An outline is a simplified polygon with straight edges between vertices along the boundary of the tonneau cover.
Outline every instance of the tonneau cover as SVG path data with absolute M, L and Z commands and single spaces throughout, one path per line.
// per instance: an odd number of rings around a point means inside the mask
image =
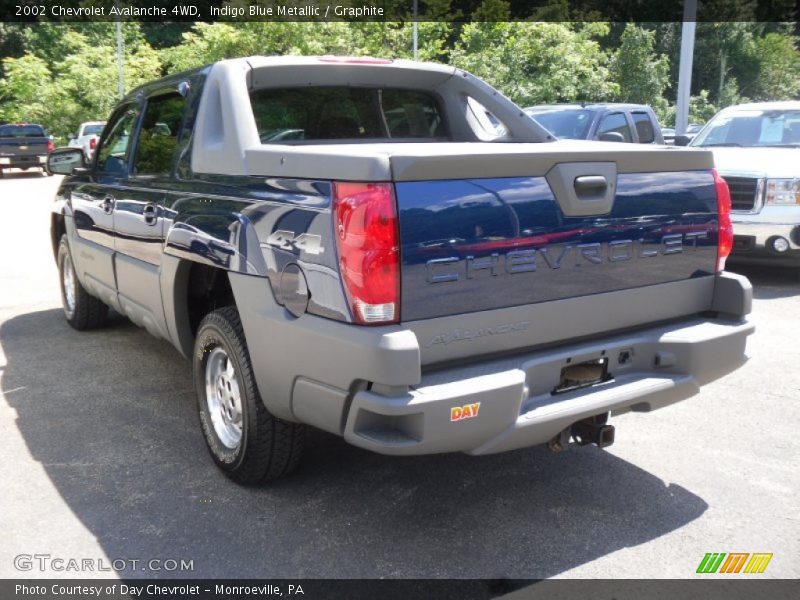
M 495 178 L 545 175 L 555 164 L 600 161 L 616 162 L 618 173 L 670 172 L 698 170 L 707 170 L 713 167 L 713 154 L 705 150 L 591 141 L 565 140 L 549 143 L 506 143 L 490 142 L 338 144 L 312 145 L 262 145 L 245 151 L 247 169 L 251 175 L 265 176 L 364 181 L 421 181 L 472 178 Z

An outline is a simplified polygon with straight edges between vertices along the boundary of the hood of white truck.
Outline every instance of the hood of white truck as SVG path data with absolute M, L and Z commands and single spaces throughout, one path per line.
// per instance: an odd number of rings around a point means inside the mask
M 736 174 L 775 178 L 789 178 L 800 177 L 800 148 L 750 147 L 716 147 L 707 149 L 712 150 L 716 168 L 722 174 Z

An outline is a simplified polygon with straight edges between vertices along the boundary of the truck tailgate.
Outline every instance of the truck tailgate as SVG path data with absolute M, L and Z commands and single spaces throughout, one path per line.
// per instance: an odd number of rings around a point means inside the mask
M 547 175 L 396 182 L 401 244 L 401 320 L 412 321 L 578 297 L 715 276 L 718 224 L 715 186 L 710 168 L 663 172 L 605 172 L 610 194 L 606 206 L 587 211 L 558 197 L 567 193 L 551 173 Z M 597 169 L 589 163 L 578 163 L 578 171 L 568 171 L 561 179 L 568 182 L 583 180 L 594 186 Z M 702 302 L 711 303 L 710 292 Z
M 35 138 L 0 138 L 0 155 L 19 156 L 37 156 L 47 154 L 48 139 L 44 137 L 39 137 Z

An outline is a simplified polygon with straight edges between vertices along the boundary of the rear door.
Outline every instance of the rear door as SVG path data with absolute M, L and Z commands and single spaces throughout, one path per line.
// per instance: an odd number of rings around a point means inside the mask
M 659 143 L 654 121 L 650 114 L 645 111 L 632 111 L 631 116 L 638 143 L 647 144 Z
M 161 302 L 159 278 L 164 239 L 164 203 L 171 180 L 178 139 L 187 103 L 184 97 L 173 87 L 158 91 L 148 96 L 134 146 L 131 173 L 125 184 L 120 187 L 115 206 L 115 238 L 117 282 L 120 302 L 125 313 L 134 321 L 157 335 L 166 335 L 166 330 Z

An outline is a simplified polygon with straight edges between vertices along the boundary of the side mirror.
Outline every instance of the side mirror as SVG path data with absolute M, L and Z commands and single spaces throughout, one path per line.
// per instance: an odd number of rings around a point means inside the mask
M 626 141 L 625 140 L 623 134 L 616 132 L 607 132 L 601 133 L 598 137 L 598 141 L 614 142 L 618 142 L 622 143 Z
M 85 168 L 86 164 L 83 150 L 79 148 L 56 148 L 48 156 L 46 166 L 48 173 L 53 174 L 71 175 L 76 168 Z
M 674 139 L 674 146 L 686 146 L 690 143 L 693 138 L 691 136 L 683 135 L 676 135 Z

